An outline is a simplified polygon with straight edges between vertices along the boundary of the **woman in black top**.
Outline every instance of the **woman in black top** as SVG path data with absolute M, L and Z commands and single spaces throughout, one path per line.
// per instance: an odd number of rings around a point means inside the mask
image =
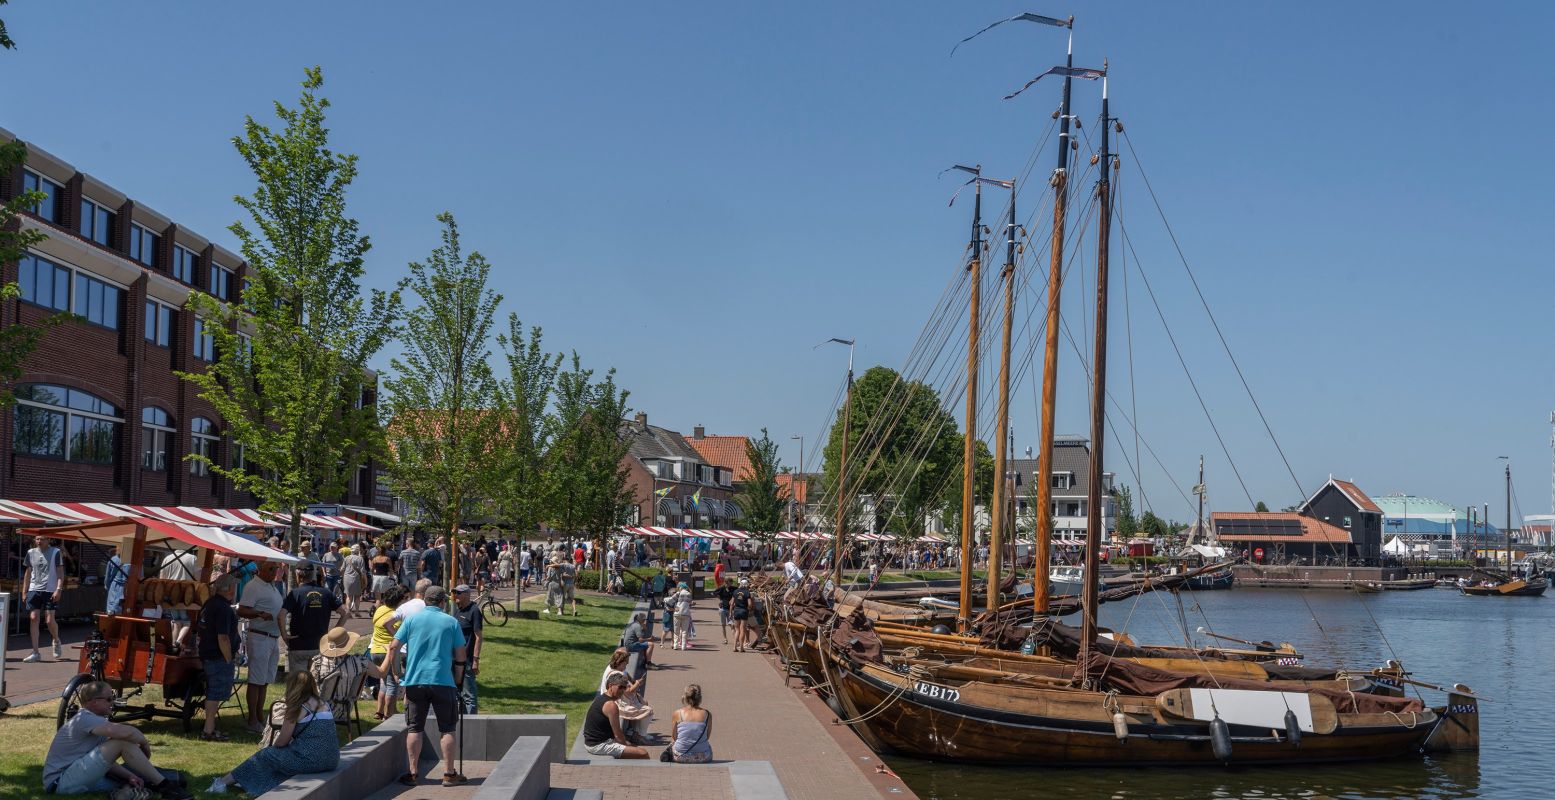
M 734 652 L 744 652 L 747 641 L 747 620 L 750 614 L 751 596 L 748 579 L 741 579 L 738 586 L 730 596 L 730 615 L 734 621 L 736 642 Z

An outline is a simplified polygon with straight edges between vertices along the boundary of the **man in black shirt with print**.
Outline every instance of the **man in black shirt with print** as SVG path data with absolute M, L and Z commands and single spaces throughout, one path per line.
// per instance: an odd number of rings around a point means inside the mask
M 471 587 L 465 583 L 454 587 L 454 610 L 452 615 L 458 622 L 466 643 L 468 663 L 464 673 L 460 691 L 466 714 L 477 714 L 478 701 L 476 677 L 480 668 L 480 653 L 483 647 L 483 616 L 474 601 Z
M 331 623 L 331 612 L 342 609 L 342 602 L 319 583 L 318 569 L 310 564 L 299 569 L 300 584 L 287 595 L 283 602 L 283 609 L 287 612 L 288 626 L 286 641 L 288 650 L 287 669 L 289 674 L 307 670 L 313 656 L 319 655 L 319 640 L 334 626 L 345 626 L 345 616 L 343 610 L 336 622 Z

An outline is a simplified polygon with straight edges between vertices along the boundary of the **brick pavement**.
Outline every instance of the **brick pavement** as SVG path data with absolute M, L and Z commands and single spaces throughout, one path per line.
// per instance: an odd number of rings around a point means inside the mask
M 588 789 L 602 789 L 607 800 L 736 800 L 727 767 L 718 765 L 662 765 L 656 764 L 618 765 L 609 764 L 597 765 L 557 764 L 551 767 L 551 788 Z
M 772 656 L 754 652 L 738 653 L 723 645 L 714 600 L 707 599 L 696 602 L 692 615 L 699 634 L 689 651 L 675 651 L 661 644 L 656 650 L 654 659 L 665 668 L 649 672 L 646 699 L 656 712 L 651 731 L 669 740 L 671 718 L 687 683 L 699 683 L 703 689 L 704 706 L 714 714 L 711 742 L 716 760 L 770 760 L 789 798 L 793 800 L 831 800 L 837 798 L 872 798 L 885 796 L 883 787 L 870 780 L 855 763 L 871 765 L 879 763 L 849 730 L 828 725 L 834 715 L 820 707 L 826 723 L 797 688 L 786 688 Z M 890 797 L 912 796 L 898 782 Z

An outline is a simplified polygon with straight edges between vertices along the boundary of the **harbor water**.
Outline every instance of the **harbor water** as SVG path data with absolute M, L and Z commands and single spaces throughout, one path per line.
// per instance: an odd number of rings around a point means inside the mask
M 928 800 L 990 800 L 1006 798 L 1216 798 L 1390 800 L 1398 798 L 1518 798 L 1555 796 L 1555 769 L 1550 762 L 1555 740 L 1555 597 L 1477 599 L 1446 588 L 1359 595 L 1347 591 L 1242 590 L 1183 593 L 1181 605 L 1168 593 L 1154 593 L 1103 607 L 1102 624 L 1128 632 L 1138 643 L 1182 644 L 1185 630 L 1197 645 L 1212 644 L 1196 628 L 1250 640 L 1289 641 L 1314 665 L 1338 664 L 1355 669 L 1372 668 L 1396 657 L 1418 680 L 1445 685 L 1464 683 L 1481 695 L 1481 751 L 1377 762 L 1293 767 L 1149 768 L 1021 768 L 967 766 L 891 756 L 887 762 L 921 798 Z M 1441 693 L 1422 690 L 1429 705 L 1445 702 Z

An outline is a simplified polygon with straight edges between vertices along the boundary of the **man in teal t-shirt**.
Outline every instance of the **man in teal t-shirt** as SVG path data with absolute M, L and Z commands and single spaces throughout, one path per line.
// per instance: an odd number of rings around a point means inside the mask
M 458 726 L 457 687 L 462 681 L 466 663 L 466 643 L 457 620 L 445 612 L 447 598 L 445 588 L 433 585 L 424 592 L 425 610 L 407 618 L 396 631 L 386 663 L 391 663 L 401 649 L 406 650 L 406 665 L 401 684 L 405 688 L 407 729 L 406 746 L 411 771 L 400 782 L 413 785 L 418 778 L 414 771 L 419 759 L 423 729 L 429 710 L 436 714 L 445 771 L 442 784 L 452 786 L 464 784 L 468 779 L 450 768 L 454 762 L 454 733 Z

